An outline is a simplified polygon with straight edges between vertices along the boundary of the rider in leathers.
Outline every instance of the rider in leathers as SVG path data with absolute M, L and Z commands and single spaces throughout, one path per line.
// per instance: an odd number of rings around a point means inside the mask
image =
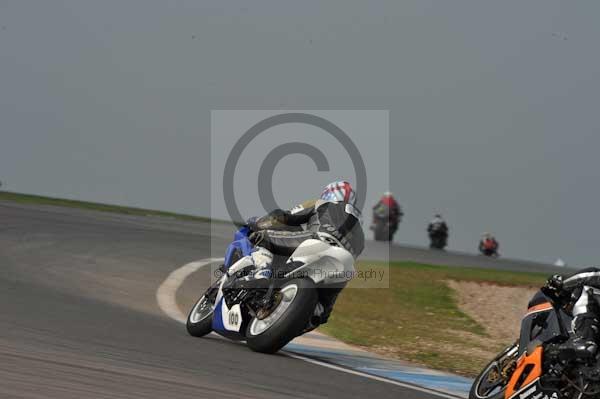
M 327 233 L 340 242 L 342 246 L 350 252 L 355 259 L 361 254 L 364 248 L 364 235 L 359 217 L 359 212 L 355 207 L 355 194 L 349 182 L 337 182 L 327 186 L 320 198 L 312 206 L 306 207 L 301 205 L 289 211 L 275 210 L 265 217 L 257 220 L 249 227 L 255 232 L 249 237 L 253 244 L 260 246 L 278 255 L 290 256 L 301 243 L 309 239 L 319 239 L 317 233 Z M 279 226 L 273 229 L 269 228 L 275 225 L 272 220 L 279 222 Z M 299 226 L 307 225 L 305 229 L 300 230 Z M 290 228 L 281 228 L 282 225 Z
M 434 233 L 442 233 L 445 235 L 449 234 L 448 233 L 448 226 L 447 224 L 440 214 L 436 214 L 432 220 L 430 222 L 427 228 L 427 232 L 431 235 L 430 236 Z
M 557 275 L 550 278 L 542 290 L 545 294 L 551 297 L 559 303 L 564 305 L 565 309 L 570 310 L 574 318 L 572 325 L 574 334 L 572 338 L 561 346 L 562 354 L 567 360 L 572 358 L 587 359 L 597 354 L 600 337 L 600 268 L 591 267 L 580 271 L 568 277 Z
M 253 232 L 250 237 L 250 241 L 255 245 L 266 249 L 276 255 L 290 257 L 300 244 L 309 239 L 320 239 L 318 233 L 325 233 L 337 240 L 341 245 L 350 252 L 355 259 L 363 252 L 365 239 L 360 220 L 360 212 L 355 208 L 356 196 L 349 182 L 339 181 L 328 185 L 321 195 L 320 199 L 313 203 L 300 205 L 289 211 L 279 209 L 262 218 L 249 222 L 249 227 Z M 326 322 L 342 286 L 339 290 L 330 290 L 327 298 L 320 298 L 325 308 L 321 320 L 321 324 Z

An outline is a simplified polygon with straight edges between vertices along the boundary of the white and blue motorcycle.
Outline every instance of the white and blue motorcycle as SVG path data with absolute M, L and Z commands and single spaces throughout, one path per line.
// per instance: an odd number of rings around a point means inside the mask
M 275 353 L 295 338 L 318 327 L 321 322 L 332 293 L 338 294 L 354 275 L 354 257 L 333 236 L 319 232 L 319 239 L 310 239 L 301 244 L 288 260 L 277 261 L 270 252 L 258 247 L 253 247 L 248 238 L 251 232 L 246 226 L 235 233 L 234 241 L 229 245 L 222 270 L 223 274 L 207 291 L 192 308 L 187 321 L 187 330 L 193 337 L 203 337 L 212 332 L 236 341 L 245 341 L 252 350 L 264 353 Z

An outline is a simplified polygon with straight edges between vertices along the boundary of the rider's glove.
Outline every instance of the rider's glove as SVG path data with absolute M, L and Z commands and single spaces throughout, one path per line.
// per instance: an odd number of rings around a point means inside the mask
M 264 231 L 256 231 L 258 232 L 253 232 L 249 237 L 250 242 L 255 246 L 259 246 L 264 240 L 266 236 L 266 232 Z
M 563 285 L 563 277 L 560 275 L 554 275 L 548 279 L 542 289 L 543 293 L 550 297 L 554 300 L 560 300 L 564 296 Z
M 260 218 L 258 217 L 252 217 L 248 219 L 247 218 L 246 225 L 252 232 L 257 231 L 259 230 L 257 224 Z

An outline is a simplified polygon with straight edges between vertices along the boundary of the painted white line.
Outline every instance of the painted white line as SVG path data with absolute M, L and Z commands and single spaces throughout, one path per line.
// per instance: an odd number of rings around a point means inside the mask
M 188 277 L 202 268 L 216 262 L 221 262 L 224 260 L 220 258 L 211 258 L 187 264 L 173 271 L 159 287 L 156 293 L 156 300 L 161 310 L 169 317 L 181 323 L 185 324 L 187 320 L 187 315 L 184 314 L 176 303 L 176 292 Z
M 161 310 L 168 316 L 174 320 L 184 324 L 187 322 L 187 316 L 181 310 L 177 304 L 176 299 L 176 295 L 177 291 L 188 277 L 202 268 L 211 264 L 224 261 L 222 258 L 210 258 L 187 264 L 173 271 L 159 287 L 156 293 L 156 300 Z M 341 367 L 328 363 L 284 351 L 285 356 L 330 369 L 365 378 L 394 385 L 446 399 L 456 399 L 461 397 L 447 394 L 437 391 L 369 374 Z

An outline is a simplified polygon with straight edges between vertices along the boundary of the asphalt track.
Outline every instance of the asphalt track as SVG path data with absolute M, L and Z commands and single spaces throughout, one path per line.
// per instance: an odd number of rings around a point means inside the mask
M 213 338 L 197 339 L 189 337 L 181 325 L 167 317 L 158 307 L 155 298 L 157 288 L 174 269 L 193 260 L 210 257 L 210 246 L 224 248 L 229 239 L 230 227 L 223 225 L 211 231 L 210 225 L 159 218 L 135 217 L 73 209 L 0 202 L 0 398 L 280 398 L 284 397 L 297 398 L 437 398 L 437 396 L 323 367 L 283 355 L 266 356 L 249 351 L 245 346 Z M 554 268 L 542 265 L 502 260 L 491 260 L 459 254 L 440 254 L 416 248 L 389 247 L 370 244 L 364 258 L 392 258 L 444 264 L 531 270 L 553 272 Z M 185 308 L 197 295 L 208 279 L 209 270 L 196 273 L 183 284 L 176 300 Z

